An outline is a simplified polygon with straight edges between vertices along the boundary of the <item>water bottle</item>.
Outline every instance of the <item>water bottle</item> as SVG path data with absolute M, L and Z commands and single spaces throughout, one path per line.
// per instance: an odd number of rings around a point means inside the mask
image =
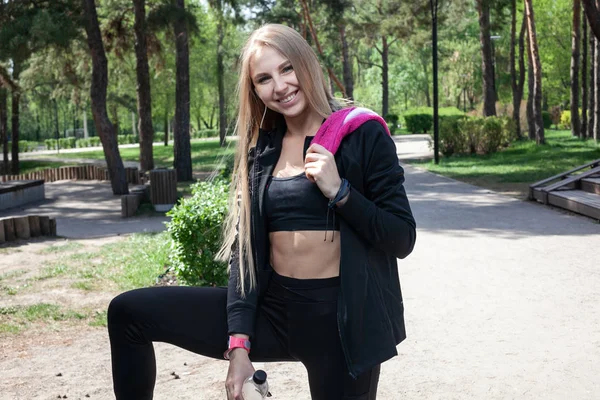
M 265 399 L 270 395 L 267 380 L 267 375 L 265 371 L 261 370 L 256 370 L 254 374 L 245 381 L 242 388 L 242 395 L 244 400 L 261 400 Z

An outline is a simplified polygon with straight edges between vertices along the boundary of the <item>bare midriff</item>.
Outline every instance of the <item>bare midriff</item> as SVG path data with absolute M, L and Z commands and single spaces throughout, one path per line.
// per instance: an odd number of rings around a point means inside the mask
M 271 248 L 270 258 L 272 267 L 278 274 L 298 279 L 318 279 L 334 277 L 339 275 L 340 259 L 340 231 L 281 231 L 269 233 Z

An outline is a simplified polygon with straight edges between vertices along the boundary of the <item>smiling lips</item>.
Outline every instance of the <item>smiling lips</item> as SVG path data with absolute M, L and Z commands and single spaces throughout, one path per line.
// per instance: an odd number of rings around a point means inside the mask
M 281 103 L 288 103 L 293 100 L 296 96 L 297 95 L 297 91 L 278 101 Z

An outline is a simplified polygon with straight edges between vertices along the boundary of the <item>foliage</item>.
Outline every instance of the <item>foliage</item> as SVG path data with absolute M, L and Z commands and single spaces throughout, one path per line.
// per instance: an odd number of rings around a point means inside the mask
M 171 237 L 171 249 L 169 260 L 179 279 L 190 285 L 203 286 L 221 286 L 227 284 L 227 268 L 226 263 L 214 260 L 220 246 L 222 225 L 227 212 L 229 183 L 225 180 L 218 179 L 212 182 L 200 182 L 192 186 L 192 197 L 182 199 L 167 215 L 171 217 L 171 221 L 167 224 L 167 229 Z
M 412 133 L 416 133 L 421 132 L 426 133 L 431 130 L 433 123 L 433 108 L 429 107 L 420 107 L 407 110 L 403 115 L 407 130 Z M 439 114 L 440 120 L 446 118 L 461 118 L 465 113 L 454 107 L 447 107 L 445 108 L 440 108 L 438 112 Z
M 385 117 L 384 115 L 384 120 L 386 121 L 391 134 L 393 135 L 398 127 L 399 116 L 396 114 L 392 114 L 388 113 Z
M 467 139 L 460 127 L 459 119 L 453 118 L 445 118 L 440 121 L 440 151 L 444 156 L 448 157 L 456 153 L 465 153 L 467 149 Z
M 552 119 L 552 115 L 549 113 L 551 112 L 543 111 L 542 112 L 542 116 L 544 129 L 550 129 L 551 126 L 553 122 Z
M 563 110 L 561 114 L 559 127 L 561 128 L 559 129 L 570 129 L 571 125 L 571 111 L 569 110 Z

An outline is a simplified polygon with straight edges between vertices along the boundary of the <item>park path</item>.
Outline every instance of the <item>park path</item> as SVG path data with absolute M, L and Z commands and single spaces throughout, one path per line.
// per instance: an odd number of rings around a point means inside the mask
M 595 221 L 519 200 L 404 165 L 406 174 L 406 187 L 418 227 L 417 245 L 408 259 L 398 261 L 403 290 L 408 338 L 398 346 L 399 355 L 383 365 L 378 398 L 383 400 L 464 399 L 598 399 L 600 391 L 600 297 L 600 276 L 597 250 L 600 246 L 600 225 Z M 18 392 L 0 394 L 0 399 L 50 399 L 67 392 L 70 399 L 84 398 L 85 394 L 97 399 L 111 399 L 110 367 L 107 336 L 105 330 L 95 330 L 83 336 L 76 336 L 63 344 L 31 348 L 22 360 L 0 360 L 1 381 L 18 380 L 24 382 Z M 157 344 L 158 371 L 155 399 L 222 400 L 227 363 L 204 358 L 166 344 Z M 274 399 L 305 400 L 310 398 L 304 369 L 297 363 L 260 364 L 268 371 Z M 53 357 L 65 360 L 60 365 L 62 377 L 55 377 L 56 368 L 48 372 L 38 360 Z M 411 142 L 415 149 L 426 151 L 423 143 Z M 172 371 L 180 374 L 181 379 L 173 379 Z M 416 158 L 413 152 L 400 158 Z M 409 144 L 398 142 L 401 151 Z

